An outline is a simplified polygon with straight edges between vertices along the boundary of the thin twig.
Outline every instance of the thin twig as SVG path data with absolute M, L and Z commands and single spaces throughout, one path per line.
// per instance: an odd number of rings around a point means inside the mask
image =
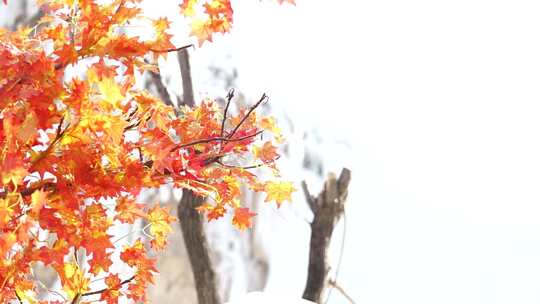
M 202 139 L 194 141 L 184 144 L 173 147 L 170 152 L 173 152 L 179 149 L 195 145 L 204 143 L 208 143 L 216 141 L 227 142 L 233 142 L 240 141 L 255 137 L 263 133 L 263 129 L 258 131 L 252 134 L 236 138 L 224 137 L 216 137 L 204 139 Z
M 82 297 L 94 295 L 100 294 L 105 292 L 111 289 L 112 288 L 105 288 L 103 289 L 91 292 L 84 293 L 83 292 Z M 130 282 L 135 279 L 136 275 L 133 275 L 133 276 L 123 281 L 117 286 L 114 287 L 117 288 L 118 288 L 125 284 L 129 283 Z
M 180 51 L 194 46 L 193 44 L 189 44 L 181 47 L 176 48 L 168 49 L 161 50 L 155 49 L 150 48 L 149 50 L 153 52 L 160 53 L 167 53 L 171 52 Z
M 347 212 L 343 211 L 343 227 L 342 238 L 340 246 L 340 251 L 338 260 L 336 268 L 336 271 L 334 279 L 329 281 L 331 287 L 335 287 L 339 291 L 354 304 L 354 301 L 347 296 L 343 289 L 336 284 L 332 285 L 332 282 L 336 283 L 338 279 L 342 263 L 347 233 L 347 222 L 346 213 Z M 333 289 L 329 289 L 325 303 L 326 304 L 328 303 L 332 290 Z
M 225 123 L 227 118 L 228 111 L 231 101 L 234 96 L 234 89 L 231 88 L 228 93 L 227 96 L 227 101 L 223 116 L 221 130 L 221 137 L 223 137 L 225 127 Z
M 231 137 L 235 135 L 235 134 L 241 126 L 247 119 L 256 108 L 258 107 L 264 102 L 268 100 L 268 96 L 264 93 L 259 100 L 259 101 L 252 106 L 250 108 L 248 112 L 237 125 L 229 135 L 228 137 Z
M 277 158 L 270 161 L 261 163 L 259 164 L 247 166 L 238 166 L 226 164 L 220 161 L 221 160 L 216 160 L 216 164 L 217 163 L 222 166 L 228 168 L 243 169 L 245 170 L 259 168 L 267 165 L 270 163 L 272 163 L 279 159 L 279 155 Z
M 337 282 L 333 280 L 329 280 L 329 285 L 334 288 L 338 290 L 350 303 L 351 304 L 355 304 L 355 301 L 348 295 L 344 289 L 344 288 L 337 284 Z
M 17 291 L 15 291 L 15 294 L 19 303 L 23 304 L 22 300 Z

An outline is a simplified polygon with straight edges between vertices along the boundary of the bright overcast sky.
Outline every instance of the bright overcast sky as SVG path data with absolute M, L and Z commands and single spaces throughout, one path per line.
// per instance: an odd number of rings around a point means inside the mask
M 256 92 L 266 88 L 276 103 L 287 109 L 296 122 L 326 130 L 327 136 L 347 137 L 352 145 L 353 181 L 348 208 L 348 238 L 340 282 L 358 303 L 490 303 L 540 303 L 540 22 L 538 1 L 459 0 L 455 1 L 412 0 L 339 1 L 298 0 L 298 7 L 282 11 L 276 6 L 240 0 L 233 46 L 243 85 Z M 329 146 L 326 157 L 340 160 L 343 155 L 331 155 Z M 335 304 L 344 302 L 334 293 Z

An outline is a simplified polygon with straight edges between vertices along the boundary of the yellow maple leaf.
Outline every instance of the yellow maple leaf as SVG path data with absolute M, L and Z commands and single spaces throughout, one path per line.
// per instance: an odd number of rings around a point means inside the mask
M 265 202 L 275 201 L 279 207 L 283 201 L 291 201 L 292 192 L 297 191 L 293 186 L 292 182 L 279 182 L 266 182 L 264 191 L 267 193 L 267 198 L 266 196 Z
M 24 286 L 16 286 L 16 288 L 17 296 L 21 303 L 27 303 L 31 304 L 38 303 L 36 299 L 36 294 L 33 290 L 24 288 Z
M 43 205 L 47 203 L 47 192 L 40 189 L 32 193 L 31 198 L 31 207 L 33 212 L 39 212 L 43 206 Z
M 104 78 L 98 82 L 98 86 L 99 90 L 102 95 L 105 102 L 113 106 L 113 108 L 120 108 L 120 103 L 124 98 L 120 88 L 113 78 Z
M 17 185 L 21 183 L 24 178 L 28 175 L 28 171 L 25 168 L 21 167 L 16 167 L 2 174 L 1 173 L 3 185 L 4 184 L 8 184 L 9 182 L 13 182 L 14 185 Z
M 156 206 L 149 210 L 147 218 L 149 222 L 149 230 L 151 234 L 154 238 L 151 242 L 152 248 L 159 250 L 164 248 L 166 244 L 166 238 L 169 233 L 172 232 L 172 228 L 169 224 L 177 220 L 176 218 L 170 215 L 168 208 L 163 208 L 159 206 Z
M 260 122 L 260 127 L 264 130 L 271 132 L 271 133 L 274 137 L 278 143 L 282 143 L 284 140 L 283 136 L 281 132 L 280 128 L 277 127 L 277 124 L 275 118 L 271 117 L 263 117 Z
M 60 275 L 62 283 L 62 287 L 67 294 L 69 298 L 73 298 L 80 295 L 89 290 L 89 279 L 85 277 L 84 273 L 77 264 L 72 262 L 73 263 L 67 263 L 63 265 L 63 271 Z
M 196 7 L 198 0 L 183 0 L 183 1 L 180 5 L 180 9 L 182 14 L 187 17 L 191 17 L 195 16 L 196 12 Z

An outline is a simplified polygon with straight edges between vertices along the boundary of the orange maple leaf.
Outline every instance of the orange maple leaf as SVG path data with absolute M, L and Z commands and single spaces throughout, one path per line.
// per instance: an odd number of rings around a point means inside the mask
M 252 223 L 251 218 L 255 216 L 256 214 L 257 213 L 250 212 L 249 208 L 236 208 L 235 211 L 234 216 L 232 220 L 233 225 L 237 227 L 238 229 L 243 230 L 252 227 Z
M 264 143 L 262 147 L 253 146 L 255 147 L 253 148 L 255 157 L 260 158 L 263 162 L 264 163 L 268 163 L 272 162 L 278 158 L 277 148 L 273 145 L 271 141 L 268 141 Z
M 145 213 L 142 210 L 142 204 L 137 204 L 133 198 L 125 197 L 123 196 L 118 199 L 115 208 L 116 214 L 114 218 L 116 220 L 118 220 L 124 223 L 133 223 L 137 218 L 144 217 Z

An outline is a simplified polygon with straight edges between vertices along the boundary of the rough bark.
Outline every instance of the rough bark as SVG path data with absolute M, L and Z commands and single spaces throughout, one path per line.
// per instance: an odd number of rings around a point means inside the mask
M 189 54 L 187 49 L 183 49 L 178 52 L 178 58 L 182 80 L 182 89 L 183 95 L 182 104 L 192 107 L 195 105 L 193 91 L 193 86 L 190 67 Z
M 149 72 L 152 81 L 160 97 L 165 104 L 174 107 L 174 105 L 170 97 L 162 78 L 160 73 Z
M 204 230 L 202 217 L 196 209 L 202 203 L 203 198 L 197 196 L 190 190 L 184 189 L 178 208 L 178 215 L 181 228 L 192 269 L 194 277 L 198 301 L 199 304 L 211 304 L 220 303 L 218 293 L 216 287 L 216 277 L 210 261 L 207 242 Z
M 321 303 L 321 298 L 328 280 L 329 265 L 328 260 L 327 253 L 333 231 L 336 224 L 343 214 L 351 173 L 350 169 L 343 169 L 338 179 L 333 173 L 329 176 L 321 193 L 316 197 L 312 196 L 309 192 L 305 183 L 302 186 L 309 205 L 314 214 L 314 218 L 311 224 L 311 233 L 307 281 L 304 291 L 303 298 L 317 303 Z
M 212 265 L 210 259 L 207 240 L 205 234 L 202 217 L 195 208 L 202 204 L 203 198 L 197 196 L 190 190 L 184 189 L 181 200 L 178 207 L 178 215 L 189 259 L 191 264 L 194 277 L 196 290 L 199 304 L 213 304 L 220 303 L 219 296 L 217 289 L 216 276 Z M 183 49 L 178 52 L 178 57 L 182 79 L 183 95 L 183 104 L 190 106 L 194 106 L 193 88 L 189 60 L 189 54 L 187 49 Z

